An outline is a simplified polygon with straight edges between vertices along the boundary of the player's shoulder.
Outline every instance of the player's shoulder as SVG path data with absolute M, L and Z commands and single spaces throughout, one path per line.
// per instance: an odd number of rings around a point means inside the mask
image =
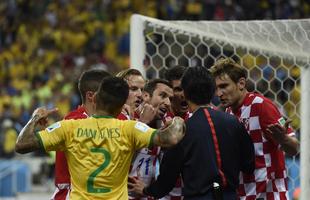
M 210 109 L 210 113 L 214 116 L 214 118 L 219 120 L 222 121 L 230 121 L 234 122 L 238 121 L 237 117 L 229 112 L 225 112 L 221 110 L 217 109 Z
M 135 126 L 135 124 L 139 123 L 143 123 L 135 120 L 128 119 L 130 120 L 124 120 L 116 119 L 116 121 L 114 122 L 121 124 L 119 125 L 130 126 Z
M 266 109 L 271 108 L 269 109 L 276 107 L 275 103 L 270 99 L 269 98 L 264 96 L 264 95 L 257 93 L 251 93 L 253 94 L 252 101 L 251 106 L 252 104 L 252 109 L 256 109 L 257 108 Z
M 255 104 L 260 104 L 268 102 L 266 103 L 272 103 L 272 100 L 259 93 L 255 92 L 252 92 L 248 94 L 246 98 L 248 99 L 246 100 L 252 104 L 252 105 Z

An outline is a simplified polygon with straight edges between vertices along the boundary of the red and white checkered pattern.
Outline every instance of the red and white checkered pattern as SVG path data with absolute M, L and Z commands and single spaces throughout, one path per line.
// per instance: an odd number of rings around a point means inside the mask
M 285 166 L 284 152 L 280 150 L 279 146 L 272 138 L 268 138 L 263 134 L 269 124 L 279 123 L 282 117 L 278 109 L 270 100 L 259 94 L 255 93 L 248 93 L 245 98 L 243 103 L 238 110 L 234 112 L 228 107 L 227 111 L 237 116 L 244 125 L 248 131 L 254 144 L 255 152 L 255 170 L 253 174 L 245 174 L 241 173 L 240 176 L 239 195 L 241 200 L 254 200 L 260 198 L 268 200 L 288 200 L 287 174 Z M 290 136 L 295 134 L 290 127 L 288 133 Z

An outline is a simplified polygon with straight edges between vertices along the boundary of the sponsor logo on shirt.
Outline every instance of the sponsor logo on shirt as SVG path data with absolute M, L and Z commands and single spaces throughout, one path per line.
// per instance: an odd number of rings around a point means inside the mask
M 56 129 L 61 127 L 61 124 L 58 122 L 57 122 L 53 124 L 46 128 L 46 129 L 49 133 L 55 130 Z
M 148 131 L 147 130 L 150 128 L 145 124 L 140 122 L 137 122 L 135 126 L 135 128 L 139 130 L 144 133 Z

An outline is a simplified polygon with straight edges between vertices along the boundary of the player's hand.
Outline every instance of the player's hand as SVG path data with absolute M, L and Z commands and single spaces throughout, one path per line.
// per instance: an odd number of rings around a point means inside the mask
M 173 122 L 173 118 L 169 117 L 168 119 L 167 117 L 165 122 L 164 120 L 164 124 L 161 128 L 161 129 L 165 129 L 166 128 Z
M 175 117 L 171 120 L 172 121 L 167 123 L 169 123 L 168 127 L 172 125 L 173 123 L 174 125 L 174 130 L 175 130 L 174 134 L 175 138 L 174 137 L 175 143 L 175 144 L 182 140 L 182 139 L 184 136 L 186 131 L 186 127 L 184 121 L 181 117 L 175 116 L 177 117 Z
M 47 109 L 44 107 L 40 107 L 38 108 L 33 112 L 32 117 L 32 121 L 33 119 L 35 123 L 40 125 L 41 126 L 46 127 L 48 122 L 48 116 L 50 116 L 52 114 L 57 112 L 59 108 Z
M 144 103 L 142 109 L 140 113 L 139 121 L 144 123 L 147 124 L 149 123 L 155 118 L 157 111 L 153 106 L 147 103 Z
M 175 145 L 181 141 L 185 134 L 186 129 L 184 121 L 181 117 L 177 117 L 176 115 L 171 122 L 169 121 L 166 127 L 159 129 L 153 140 L 154 144 L 163 147 L 170 147 Z
M 133 192 L 138 195 L 143 196 L 143 190 L 145 186 L 144 182 L 143 181 L 138 178 L 140 177 L 128 177 L 128 190 L 129 192 Z
M 277 143 L 282 144 L 285 142 L 286 142 L 288 136 L 287 133 L 289 126 L 289 124 L 293 121 L 289 119 L 287 119 L 284 125 L 285 126 L 283 126 L 278 123 L 268 125 L 266 130 L 265 134 L 267 138 L 270 137 L 276 141 Z

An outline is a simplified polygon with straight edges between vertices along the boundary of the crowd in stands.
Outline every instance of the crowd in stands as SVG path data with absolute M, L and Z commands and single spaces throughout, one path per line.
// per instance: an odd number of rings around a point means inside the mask
M 34 108 L 43 105 L 59 108 L 59 115 L 55 117 L 59 119 L 70 110 L 74 108 L 81 102 L 76 87 L 76 81 L 82 70 L 95 67 L 103 68 L 110 72 L 115 73 L 129 66 L 129 27 L 130 17 L 133 13 L 137 13 L 166 20 L 236 20 L 269 19 L 305 18 L 310 16 L 310 2 L 303 0 L 263 0 L 259 1 L 231 0 L 218 1 L 214 0 L 168 0 L 96 0 L 92 1 L 74 0 L 43 0 L 39 1 L 31 0 L 2 0 L 0 4 L 0 139 L 0 158 L 9 158 L 14 156 L 14 146 L 17 133 L 27 121 Z

